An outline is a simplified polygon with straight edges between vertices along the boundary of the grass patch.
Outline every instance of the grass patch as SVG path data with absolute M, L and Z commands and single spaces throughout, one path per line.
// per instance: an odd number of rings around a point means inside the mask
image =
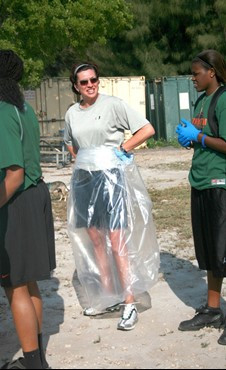
M 191 221 L 190 210 L 190 186 L 185 186 L 183 187 L 177 187 L 169 188 L 162 190 L 158 190 L 154 189 L 149 191 L 153 204 L 153 215 L 155 222 L 157 232 L 166 231 L 171 231 L 176 229 L 179 235 L 179 238 L 186 242 L 186 241 L 192 237 Z
M 186 170 L 188 171 L 190 169 L 191 165 L 191 161 L 187 161 L 185 162 L 179 162 L 165 163 L 161 163 L 156 165 L 156 164 L 148 166 L 147 168 L 152 168 L 162 170 L 180 170 L 178 171 Z
M 158 148 L 167 147 L 171 146 L 175 148 L 181 148 L 181 146 L 176 138 L 168 140 L 162 139 L 156 140 L 152 138 L 151 138 L 147 140 L 147 147 L 151 149 Z

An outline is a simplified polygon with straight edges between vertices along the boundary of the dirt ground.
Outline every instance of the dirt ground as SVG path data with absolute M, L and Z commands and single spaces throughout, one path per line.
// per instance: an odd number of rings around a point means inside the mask
M 107 314 L 93 318 L 83 316 L 74 260 L 67 232 L 66 219 L 60 214 L 58 201 L 58 212 L 55 216 L 55 223 L 57 262 L 57 267 L 50 281 L 40 283 L 44 304 L 44 323 L 43 327 L 44 341 L 47 348 L 47 358 L 51 367 L 55 369 L 158 369 L 221 369 L 226 368 L 226 347 L 218 345 L 217 341 L 222 331 L 209 328 L 194 332 L 181 332 L 177 329 L 180 321 L 191 318 L 194 313 L 194 309 L 205 302 L 206 294 L 206 274 L 198 269 L 194 255 L 192 239 L 186 248 L 176 248 L 175 245 L 178 240 L 177 230 L 157 231 L 161 260 L 158 282 L 144 298 L 149 301 L 149 308 L 142 306 L 142 298 L 139 307 L 139 320 L 135 329 L 129 332 L 124 332 L 116 330 L 119 314 Z M 187 176 L 192 153 L 184 149 L 164 148 L 159 150 L 144 149 L 136 151 L 136 161 L 144 181 L 148 189 L 161 189 L 188 184 Z M 0 366 L 5 360 L 18 357 L 21 353 L 3 290 L 1 290 L 0 301 Z M 69 186 L 72 169 L 70 165 L 57 170 L 54 164 L 47 165 L 43 163 L 43 172 L 46 182 L 63 181 Z M 222 307 L 226 314 L 226 284 L 224 283 L 222 295 Z M 61 206 L 65 208 L 65 204 L 61 202 Z

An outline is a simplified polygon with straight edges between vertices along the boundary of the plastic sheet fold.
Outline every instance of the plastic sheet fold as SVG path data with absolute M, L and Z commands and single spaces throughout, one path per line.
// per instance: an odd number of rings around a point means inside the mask
M 78 278 L 81 284 L 89 306 L 99 311 L 105 310 L 109 306 L 122 302 L 130 295 L 136 296 L 149 290 L 157 280 L 159 265 L 159 252 L 154 224 L 152 216 L 152 203 L 134 160 L 129 163 L 122 162 L 116 155 L 113 147 L 99 147 L 79 150 L 76 159 L 71 180 L 70 195 L 68 203 L 68 230 L 73 249 Z

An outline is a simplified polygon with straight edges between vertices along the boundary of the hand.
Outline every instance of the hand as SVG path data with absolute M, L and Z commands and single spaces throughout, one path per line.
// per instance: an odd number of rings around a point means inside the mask
M 117 149 L 118 148 L 114 148 L 114 151 L 117 157 L 122 161 L 127 163 L 131 163 L 133 159 L 133 154 L 131 153 L 126 153 L 122 151 Z
M 182 137 L 184 136 L 178 135 L 178 141 L 180 145 L 186 148 L 190 147 L 191 145 L 191 141 L 186 138 Z
M 199 130 L 190 122 L 184 119 L 181 119 L 182 124 L 179 124 L 176 129 L 176 133 L 181 137 L 181 141 L 185 142 L 186 140 L 189 141 L 198 141 L 198 134 L 202 131 L 200 130 Z

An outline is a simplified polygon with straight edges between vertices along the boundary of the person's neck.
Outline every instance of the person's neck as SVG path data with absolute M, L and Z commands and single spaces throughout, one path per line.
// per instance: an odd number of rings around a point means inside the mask
M 93 105 L 96 101 L 99 95 L 99 94 L 94 98 L 90 98 L 90 99 L 86 97 L 85 99 L 83 98 L 80 104 L 81 108 L 84 109 L 88 108 Z
M 213 85 L 206 89 L 206 95 L 209 96 L 215 93 L 217 90 L 221 85 L 220 83 L 216 82 L 217 83 Z

